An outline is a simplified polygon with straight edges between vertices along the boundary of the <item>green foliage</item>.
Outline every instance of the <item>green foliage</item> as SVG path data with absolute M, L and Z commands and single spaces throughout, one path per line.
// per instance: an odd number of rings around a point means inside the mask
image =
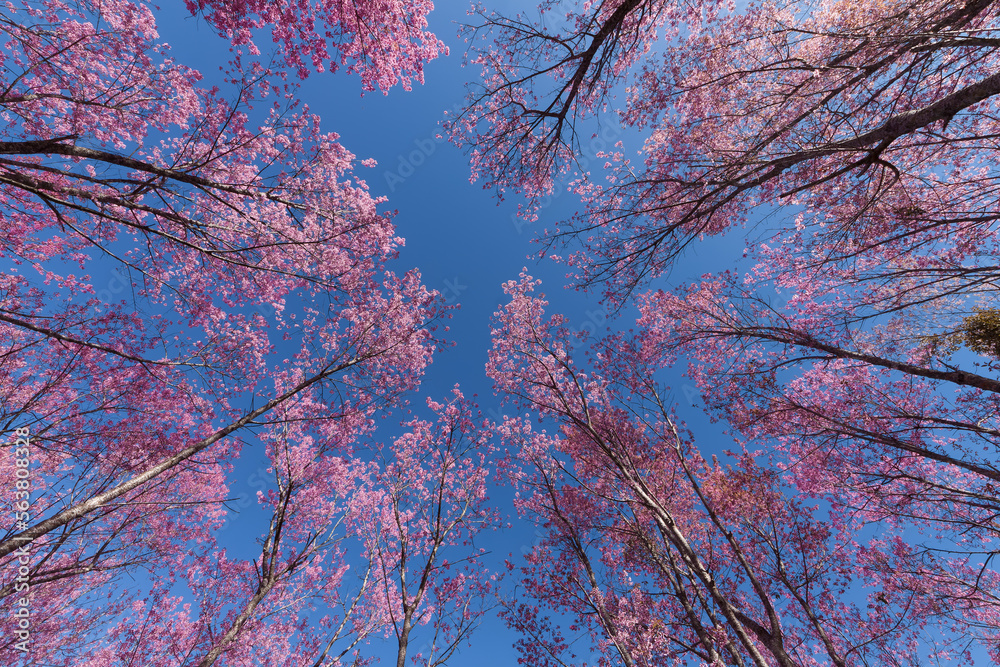
M 987 309 L 976 308 L 973 314 L 964 319 L 957 335 L 966 347 L 976 353 L 995 359 L 1000 360 L 1000 310 L 991 308 Z
M 964 318 L 950 332 L 918 336 L 920 343 L 932 345 L 933 354 L 947 358 L 964 348 L 976 353 L 1000 361 L 1000 308 L 983 308 L 975 307 L 972 314 Z

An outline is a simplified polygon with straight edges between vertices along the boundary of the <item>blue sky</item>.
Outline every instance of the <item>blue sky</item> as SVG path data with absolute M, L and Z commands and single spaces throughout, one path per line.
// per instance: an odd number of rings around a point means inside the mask
M 385 209 L 399 211 L 394 220 L 406 243 L 394 268 L 398 273 L 417 266 L 426 285 L 441 292 L 450 303 L 462 305 L 448 324 L 455 346 L 438 352 L 413 403 L 421 405 L 425 396 L 444 398 L 457 382 L 468 397 L 476 393 L 485 415 L 495 415 L 500 402 L 492 395 L 491 382 L 485 375 L 491 314 L 506 300 L 500 284 L 517 277 L 523 266 L 542 282 L 552 313 L 561 312 L 576 330 L 601 331 L 612 322 L 598 297 L 563 288 L 565 269 L 550 261 L 536 261 L 539 246 L 530 242 L 537 232 L 571 214 L 576 202 L 573 195 L 559 191 L 536 224 L 527 224 L 516 217 L 517 199 L 513 194 L 498 204 L 494 194 L 469 181 L 468 159 L 462 150 L 439 138 L 444 113 L 462 107 L 466 82 L 479 72 L 460 66 L 465 44 L 456 37 L 458 21 L 467 20 L 464 2 L 441 4 L 430 16 L 431 30 L 451 48 L 451 55 L 432 62 L 426 68 L 426 83 L 408 92 L 396 87 L 388 96 L 374 91 L 362 97 L 359 78 L 341 73 L 314 75 L 303 83 L 300 96 L 323 121 L 323 129 L 341 134 L 341 143 L 360 159 L 373 158 L 379 163 L 372 170 L 360 166 L 356 175 L 366 180 L 373 194 L 389 197 Z M 211 77 L 228 55 L 226 46 L 206 25 L 189 16 L 178 6 L 158 15 L 160 34 L 177 60 Z M 234 475 L 232 494 L 244 496 L 243 508 L 221 541 L 225 546 L 251 548 L 266 519 L 252 503 L 264 465 L 263 459 L 248 451 Z M 517 655 L 512 646 L 517 637 L 495 618 L 489 618 L 475 635 L 472 643 L 450 665 L 516 665 Z M 694 391 L 678 374 L 672 388 L 687 423 L 706 436 L 707 451 L 720 451 L 730 445 L 717 425 L 709 425 L 700 410 L 691 408 Z M 535 528 L 512 518 L 513 528 L 487 537 L 484 545 L 493 551 L 497 567 L 510 552 L 516 559 L 535 540 Z M 720 250 L 735 258 L 741 254 L 742 241 L 717 242 L 689 253 L 672 277 L 692 279 L 703 272 L 701 258 L 710 256 L 717 262 Z M 618 123 L 611 117 L 602 123 L 605 137 L 617 141 Z M 510 515 L 509 491 L 500 488 L 494 496 Z M 642 141 L 625 135 L 626 148 L 637 150 Z M 419 648 L 426 633 L 419 631 L 413 643 Z M 505 2 L 502 11 L 514 12 L 518 7 Z

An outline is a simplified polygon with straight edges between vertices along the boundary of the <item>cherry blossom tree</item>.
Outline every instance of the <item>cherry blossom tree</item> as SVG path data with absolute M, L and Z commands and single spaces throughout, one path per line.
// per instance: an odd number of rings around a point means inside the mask
M 540 2 L 538 18 L 482 12 L 469 33 L 477 41 L 470 59 L 484 71 L 462 120 L 453 126 L 454 135 L 472 147 L 473 173 L 498 188 L 517 187 L 534 200 L 552 187 L 554 175 L 573 167 L 586 118 L 614 107 L 623 125 L 641 131 L 646 140 L 639 163 L 619 151 L 607 155 L 611 167 L 606 183 L 581 175 L 576 188 L 586 202 L 582 213 L 550 232 L 549 242 L 578 239 L 583 247 L 571 260 L 581 284 L 606 287 L 610 296 L 619 298 L 669 269 L 676 255 L 698 236 L 717 234 L 744 224 L 755 207 L 793 205 L 805 210 L 799 224 L 821 230 L 816 243 L 826 242 L 813 260 L 845 258 L 887 242 L 926 250 L 929 240 L 960 248 L 959 239 L 986 235 L 994 217 L 994 115 L 1000 80 L 995 75 L 997 6 L 990 2 L 828 0 L 808 7 L 796 2 L 751 3 L 737 10 L 720 2 L 606 0 L 592 3 Z
M 522 634 L 521 651 L 527 665 L 584 665 L 596 651 L 602 664 L 820 665 L 903 664 L 928 658 L 970 660 L 970 644 L 994 648 L 997 635 L 997 575 L 964 556 L 936 554 L 913 540 L 923 518 L 907 523 L 901 511 L 891 520 L 845 507 L 835 493 L 800 494 L 796 476 L 809 474 L 809 468 L 783 470 L 750 446 L 770 439 L 751 440 L 728 455 L 730 463 L 704 457 L 663 398 L 666 392 L 656 379 L 666 365 L 659 349 L 641 336 L 614 335 L 592 344 L 593 362 L 581 362 L 570 353 L 575 343 L 563 317 L 545 317 L 546 302 L 532 295 L 537 282 L 525 276 L 504 286 L 512 301 L 496 314 L 489 371 L 497 389 L 525 414 L 507 419 L 500 429 L 512 452 L 510 480 L 519 488 L 518 510 L 537 521 L 543 534 L 521 567 L 523 592 L 506 604 L 505 619 Z M 534 425 L 536 418 L 556 427 L 551 433 Z
M 992 577 L 991 556 L 998 536 L 995 525 L 998 473 L 996 415 L 997 389 L 995 361 L 975 362 L 971 353 L 942 352 L 933 337 L 913 335 L 915 314 L 906 311 L 888 319 L 866 320 L 863 310 L 868 289 L 813 277 L 790 290 L 791 300 L 780 308 L 762 298 L 766 283 L 750 284 L 731 275 L 720 275 L 674 293 L 658 292 L 641 299 L 643 338 L 646 348 L 669 365 L 686 356 L 689 376 L 698 384 L 706 410 L 724 419 L 747 438 L 768 443 L 773 464 L 787 471 L 799 491 L 807 496 L 823 495 L 856 519 L 904 526 L 916 524 L 928 532 L 920 547 L 928 553 L 964 559 L 966 567 Z
M 384 620 L 397 641 L 397 667 L 404 667 L 408 654 L 416 664 L 434 667 L 444 664 L 459 649 L 490 608 L 495 578 L 484 566 L 485 551 L 474 543 L 477 534 L 503 525 L 498 512 L 488 503 L 487 486 L 489 475 L 487 460 L 496 452 L 488 425 L 473 414 L 475 407 L 455 387 L 451 401 L 444 403 L 428 400 L 428 407 L 438 416 L 435 424 L 418 418 L 407 423 L 408 431 L 389 447 L 379 450 L 359 489 L 353 493 L 350 502 L 350 528 L 364 543 L 364 552 L 372 565 L 373 595 L 368 598 L 376 616 Z M 414 643 L 411 637 L 422 634 L 419 626 L 428 626 L 429 639 Z
M 122 621 L 108 635 L 113 638 L 86 664 L 103 665 L 121 664 L 134 655 L 154 655 L 165 665 L 260 664 L 329 665 L 348 660 L 361 665 L 371 659 L 362 656 L 362 646 L 386 625 L 372 600 L 377 594 L 372 560 L 356 559 L 347 545 L 355 535 L 349 527 L 355 492 L 365 492 L 366 464 L 302 430 L 307 405 L 301 400 L 282 408 L 284 420 L 272 426 L 264 437 L 274 486 L 258 495 L 262 505 L 270 509 L 271 519 L 259 542 L 260 555 L 249 560 L 231 557 L 224 548 L 192 559 L 180 577 L 194 595 L 200 612 L 196 614 L 164 585 L 145 601 L 132 604 L 133 616 Z M 169 632 L 162 631 L 165 624 L 172 626 Z
M 275 483 L 259 500 L 272 513 L 266 532 L 260 537 L 260 555 L 250 560 L 235 559 L 222 548 L 190 558 L 185 569 L 170 570 L 148 599 L 132 603 L 131 614 L 109 631 L 111 639 L 83 664 L 96 666 L 126 664 L 137 655 L 156 656 L 155 665 L 269 664 L 302 665 L 369 664 L 373 659 L 370 643 L 384 633 L 396 634 L 399 663 L 444 665 L 464 644 L 489 606 L 493 577 L 482 565 L 483 550 L 474 547 L 476 533 L 501 525 L 496 512 L 488 506 L 486 458 L 492 451 L 490 430 L 473 420 L 473 407 L 456 389 L 451 403 L 427 402 L 437 416 L 437 423 L 416 419 L 406 423 L 408 431 L 386 447 L 362 442 L 355 456 L 345 457 L 342 448 L 304 432 L 308 403 L 300 399 L 280 408 L 282 420 L 270 427 L 264 437 Z M 193 592 L 200 612 L 169 590 L 178 578 Z M 425 624 L 431 627 L 422 652 L 414 652 L 409 638 Z M 361 451 L 376 455 L 371 461 Z
M 525 192 L 531 208 L 580 157 L 580 136 L 613 107 L 621 123 L 645 138 L 640 161 L 627 158 L 622 145 L 606 155 L 606 179 L 579 173 L 573 187 L 583 200 L 580 213 L 546 233 L 545 244 L 576 244 L 567 260 L 579 285 L 602 288 L 610 302 L 624 306 L 633 295 L 641 312 L 633 346 L 652 368 L 686 367 L 711 417 L 725 420 L 747 448 L 756 447 L 753 464 L 781 478 L 782 494 L 804 505 L 827 502 L 838 529 L 860 542 L 852 557 L 920 575 L 938 590 L 906 584 L 916 595 L 950 600 L 935 613 L 965 632 L 995 643 L 996 457 L 996 131 L 996 4 L 987 2 L 767 2 L 734 7 L 719 3 L 615 2 L 539 4 L 539 18 L 480 12 L 472 60 L 484 70 L 465 115 L 451 128 L 457 140 L 487 147 L 472 150 L 474 173 L 495 187 Z M 739 234 L 748 227 L 736 268 L 708 266 L 699 280 L 673 288 L 661 285 L 683 250 L 708 235 Z M 878 547 L 862 544 L 862 537 L 876 529 L 894 537 Z M 601 374 L 610 385 L 634 376 L 626 367 Z M 647 394 L 638 383 L 619 399 L 630 406 Z M 699 452 L 680 457 L 697 471 Z M 639 294 L 654 281 L 661 290 Z M 605 362 L 624 351 L 611 347 Z
M 326 1 L 297 4 L 293 7 L 258 0 L 240 3 L 186 0 L 185 4 L 190 14 L 200 16 L 249 55 L 259 54 L 260 50 L 255 41 L 257 31 L 269 28 L 272 41 L 280 45 L 280 60 L 303 79 L 312 71 L 336 70 L 345 65 L 348 72 L 361 75 L 363 90 L 387 90 L 398 84 L 409 90 L 414 82 L 423 83 L 423 67 L 426 62 L 449 52 L 444 43 L 427 30 L 427 17 L 434 4 L 426 0 L 394 0 L 378 3 Z
M 294 10 L 273 4 L 191 3 L 187 6 L 234 46 L 221 89 L 201 85 L 201 74 L 172 60 L 156 32 L 155 7 L 143 2 L 26 2 L 8 4 L 0 14 L 3 135 L 0 140 L 0 379 L 0 428 L 4 433 L 0 504 L 20 511 L 0 532 L 0 585 L 6 609 L 23 596 L 30 601 L 30 642 L 19 644 L 18 619 L 4 614 L 0 654 L 13 664 L 28 650 L 36 664 L 128 664 L 154 656 L 164 664 L 334 664 L 382 625 L 359 612 L 372 584 L 343 590 L 346 499 L 357 474 L 353 450 L 372 436 L 375 412 L 401 406 L 418 383 L 437 343 L 435 325 L 447 310 L 414 270 L 398 276 L 388 268 L 402 239 L 355 172 L 356 160 L 299 100 L 286 75 L 341 68 L 359 74 L 363 91 L 421 81 L 423 63 L 445 51 L 425 27 L 430 2 L 300 4 Z M 261 500 L 271 515 L 255 557 L 243 558 L 215 543 L 234 470 L 243 452 L 266 449 L 274 479 Z M 118 303 L 100 298 L 108 274 L 125 286 Z M 260 51 L 261 31 L 269 29 L 279 52 L 273 57 Z

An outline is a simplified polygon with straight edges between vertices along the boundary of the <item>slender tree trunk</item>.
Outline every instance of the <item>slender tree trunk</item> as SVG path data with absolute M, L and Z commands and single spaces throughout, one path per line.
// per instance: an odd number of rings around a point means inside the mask
M 107 505 L 116 499 L 150 481 L 199 453 L 228 435 L 238 430 L 318 382 L 355 364 L 358 360 L 353 360 L 334 366 L 329 366 L 319 373 L 304 380 L 287 392 L 273 399 L 261 407 L 247 414 L 242 418 L 219 430 L 210 436 L 186 448 L 106 492 L 91 497 L 7 539 L 0 542 L 0 557 L 8 555 L 24 545 L 58 528 L 81 518 Z

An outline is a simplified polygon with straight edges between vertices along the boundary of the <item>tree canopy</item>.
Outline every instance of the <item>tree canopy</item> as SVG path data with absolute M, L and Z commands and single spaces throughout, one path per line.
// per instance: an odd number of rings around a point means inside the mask
M 429 28 L 430 1 L 186 2 L 186 11 L 232 49 L 215 85 L 172 57 L 157 30 L 161 9 L 142 0 L 17 0 L 0 11 L 0 385 L 0 504 L 12 510 L 0 530 L 0 659 L 11 664 L 86 666 L 363 665 L 377 661 L 376 642 L 388 640 L 397 666 L 452 664 L 492 609 L 513 632 L 521 663 L 538 667 L 687 665 L 777 667 L 903 665 L 1000 658 L 1000 576 L 995 567 L 1000 509 L 1000 307 L 996 300 L 1000 5 L 986 0 L 837 0 L 724 3 L 713 0 L 542 0 L 530 14 L 476 5 L 469 14 L 468 105 L 442 129 L 469 153 L 473 178 L 547 227 L 538 242 L 569 270 L 569 285 L 600 294 L 614 329 L 590 336 L 552 308 L 528 270 L 502 285 L 506 296 L 493 317 L 486 373 L 504 407 L 486 420 L 456 382 L 449 397 L 418 398 L 427 367 L 446 340 L 452 300 L 426 285 L 418 269 L 396 269 L 403 241 L 382 198 L 359 175 L 360 162 L 306 103 L 303 80 L 353 74 L 358 94 L 410 89 L 448 48 Z M 236 468 L 263 460 L 251 548 L 226 531 Z M 483 544 L 506 521 L 502 499 L 513 494 L 513 511 L 537 528 L 535 543 L 502 566 Z M 672 402 L 670 384 L 693 382 L 704 411 L 727 435 L 704 438 Z M 713 236 L 732 241 L 695 278 L 672 281 L 687 252 Z M 625 128 L 615 146 L 588 156 L 587 136 L 610 121 Z M 576 212 L 556 221 L 544 202 L 567 178 Z M 100 275 L 120 283 L 118 301 L 101 298 Z

